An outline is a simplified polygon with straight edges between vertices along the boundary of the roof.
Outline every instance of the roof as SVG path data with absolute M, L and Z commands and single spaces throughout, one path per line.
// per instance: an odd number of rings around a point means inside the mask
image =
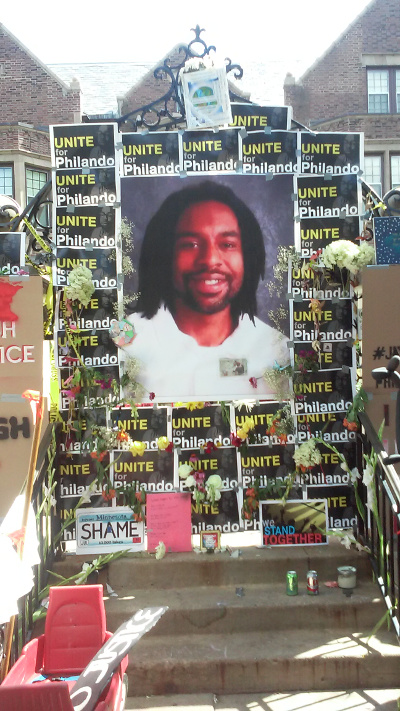
M 50 64 L 49 68 L 68 85 L 74 79 L 78 79 L 82 93 L 81 100 L 82 112 L 90 116 L 109 118 L 118 116 L 118 104 L 117 97 L 124 96 L 145 77 L 146 73 L 163 63 L 162 60 L 157 62 L 127 62 Z M 242 80 L 235 80 L 232 73 L 228 76 L 241 92 L 249 93 L 252 102 L 268 105 L 283 105 L 283 84 L 287 69 L 287 63 L 283 60 L 270 59 L 263 62 L 251 61 L 243 65 L 244 74 Z M 296 65 L 291 68 L 296 71 L 300 65 L 300 59 Z
M 134 85 L 138 83 L 153 66 L 151 62 L 108 62 L 104 63 L 83 63 L 49 64 L 50 69 L 68 85 L 74 78 L 79 81 L 81 89 L 81 102 L 82 112 L 91 116 L 106 116 L 111 118 L 118 116 L 118 104 L 117 97 L 125 95 Z
M 45 64 L 35 55 L 12 33 L 8 30 L 4 24 L 0 22 L 0 30 L 2 31 L 10 37 L 16 45 L 32 59 L 34 63 L 41 67 L 42 70 L 55 81 L 60 84 L 63 90 L 68 91 L 70 90 L 69 86 L 69 82 L 65 82 L 61 76 L 51 70 L 50 65 Z

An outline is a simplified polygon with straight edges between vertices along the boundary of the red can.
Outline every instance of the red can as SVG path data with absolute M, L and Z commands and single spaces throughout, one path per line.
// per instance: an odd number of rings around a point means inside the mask
M 314 570 L 309 570 L 307 574 L 307 593 L 310 595 L 318 595 L 319 593 L 318 575 L 316 571 Z

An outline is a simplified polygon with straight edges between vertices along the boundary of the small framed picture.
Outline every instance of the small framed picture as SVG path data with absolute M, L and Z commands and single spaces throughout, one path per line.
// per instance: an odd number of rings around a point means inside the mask
M 220 538 L 221 532 L 218 530 L 210 530 L 206 531 L 200 531 L 200 544 L 201 550 L 205 550 L 209 551 L 214 550 L 220 550 Z

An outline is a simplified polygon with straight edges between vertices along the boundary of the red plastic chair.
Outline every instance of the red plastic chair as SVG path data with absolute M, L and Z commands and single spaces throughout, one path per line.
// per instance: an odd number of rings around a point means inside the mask
M 0 711 L 73 711 L 69 694 L 76 680 L 55 681 L 61 677 L 78 677 L 98 651 L 112 634 L 106 630 L 106 621 L 102 585 L 92 586 L 62 586 L 50 588 L 50 597 L 44 634 L 28 643 L 23 649 L 21 655 L 0 686 Z M 96 705 L 96 711 L 116 710 L 122 708 L 124 693 L 124 675 L 128 662 L 127 655 L 121 662 L 110 683 L 102 693 Z M 41 680 L 42 676 L 46 677 L 46 681 Z
M 104 643 L 106 639 L 106 621 L 102 585 L 82 586 L 74 586 L 56 587 L 50 588 L 50 595 L 45 627 L 42 670 L 43 674 L 49 676 L 66 676 L 79 675 Z
M 72 701 L 71 703 L 67 682 L 62 682 L 50 684 L 45 682 L 41 682 L 31 685 L 16 685 L 5 686 L 4 681 L 0 688 L 0 703 L 1 711 L 73 711 Z

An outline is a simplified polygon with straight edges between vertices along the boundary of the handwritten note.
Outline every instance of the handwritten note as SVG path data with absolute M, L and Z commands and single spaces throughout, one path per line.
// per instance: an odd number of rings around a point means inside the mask
M 191 497 L 190 493 L 152 493 L 147 495 L 146 506 L 147 530 L 147 546 L 149 551 L 154 551 L 159 542 L 163 541 L 166 547 L 167 552 L 179 552 L 192 550 L 191 538 Z

